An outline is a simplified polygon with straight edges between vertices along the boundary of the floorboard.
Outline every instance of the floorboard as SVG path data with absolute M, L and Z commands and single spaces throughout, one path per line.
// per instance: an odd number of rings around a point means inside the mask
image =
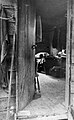
M 38 115 L 39 116 L 43 115 L 47 115 L 51 116 L 64 114 L 68 112 L 67 111 L 65 107 L 65 80 L 63 77 L 62 79 L 58 78 L 51 77 L 51 76 L 39 73 L 38 72 L 39 76 L 39 79 L 41 91 L 41 97 L 33 100 L 22 110 L 25 111 L 29 111 L 30 113 L 30 115 L 34 116 Z

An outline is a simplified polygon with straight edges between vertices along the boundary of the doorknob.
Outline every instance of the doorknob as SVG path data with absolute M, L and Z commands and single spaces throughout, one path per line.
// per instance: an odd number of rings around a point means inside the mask
M 32 45 L 32 49 L 36 49 L 37 45 Z

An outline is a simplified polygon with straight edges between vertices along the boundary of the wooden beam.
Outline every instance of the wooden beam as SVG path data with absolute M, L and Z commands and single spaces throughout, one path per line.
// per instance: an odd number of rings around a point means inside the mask
M 44 115 L 40 116 L 36 115 L 37 116 L 30 116 L 30 112 L 28 111 L 19 111 L 17 118 L 21 119 L 20 120 L 24 119 L 23 120 L 27 119 L 30 120 L 30 119 L 35 120 L 61 120 L 68 119 L 68 113 L 66 113 L 59 115 L 51 115 L 53 116 L 49 115 L 51 116 L 47 115 L 49 116 L 46 115 L 42 116 Z

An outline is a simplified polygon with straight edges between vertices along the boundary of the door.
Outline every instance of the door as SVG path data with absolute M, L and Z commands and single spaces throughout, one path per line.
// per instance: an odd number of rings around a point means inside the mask
M 18 33 L 17 31 L 18 35 L 17 46 L 18 46 L 17 51 L 18 49 L 17 55 L 18 53 L 18 87 L 19 85 L 18 90 L 18 110 L 22 110 L 31 100 L 33 98 L 34 90 L 34 84 L 35 68 L 35 50 L 33 46 L 34 44 L 35 46 L 35 22 L 36 24 L 35 15 L 35 11 L 33 7 L 34 5 L 32 4 L 34 4 L 33 0 L 26 0 L 28 1 L 24 0 L 18 0 Z

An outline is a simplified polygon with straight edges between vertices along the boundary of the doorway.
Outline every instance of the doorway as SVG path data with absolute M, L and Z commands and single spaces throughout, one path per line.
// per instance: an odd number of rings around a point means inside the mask
M 39 94 L 37 94 L 37 98 L 32 98 L 34 93 L 34 87 L 33 83 L 34 83 L 33 79 L 35 74 L 35 64 L 34 66 L 35 61 L 34 56 L 35 58 L 35 23 L 36 21 L 35 16 L 36 18 L 34 11 L 35 9 L 32 9 L 32 7 L 34 8 L 35 7 L 37 15 L 41 16 L 42 24 L 42 34 L 42 39 L 39 35 L 38 40 L 39 42 L 37 43 L 36 54 L 39 52 L 46 52 L 50 55 L 47 56 L 51 56 L 54 64 L 53 56 L 57 51 L 62 52 L 63 47 L 65 50 L 66 46 L 66 41 L 65 36 L 66 38 L 66 33 L 63 31 L 66 30 L 66 27 L 65 27 L 67 23 L 66 17 L 67 9 L 66 4 L 67 6 L 67 1 L 61 1 L 59 4 L 59 0 L 55 0 L 58 1 L 55 3 L 51 0 L 48 3 L 48 0 L 45 4 L 45 1 L 38 3 L 38 1 L 35 1 L 35 6 L 33 4 L 29 4 L 29 0 L 28 2 L 23 0 L 23 2 L 20 2 L 20 0 L 19 1 L 19 9 L 18 7 L 19 12 L 18 21 L 19 21 L 18 28 L 19 39 L 18 40 L 18 48 L 19 48 L 18 52 L 18 56 L 19 66 L 18 65 L 19 71 L 19 81 L 18 79 L 19 85 L 19 89 L 18 87 L 19 95 L 18 99 L 19 98 L 18 102 L 19 106 L 19 110 L 25 111 L 26 115 L 35 118 L 33 117 L 46 116 L 58 116 L 59 114 L 59 118 L 67 118 L 67 114 L 66 114 L 68 109 L 66 109 L 65 104 L 65 97 L 68 104 L 69 100 L 69 82 L 70 81 L 66 81 L 67 83 L 68 82 L 68 89 L 66 92 L 66 94 L 67 94 L 68 91 L 68 95 L 66 95 L 65 96 L 65 78 L 60 78 L 61 72 L 59 75 L 59 71 L 60 67 L 55 66 L 55 65 L 48 68 L 48 65 L 51 65 L 49 61 L 49 57 L 48 57 L 47 70 L 41 70 L 41 72 L 38 72 L 38 77 L 40 85 L 40 89 L 41 93 Z M 54 10 L 53 7 L 50 6 L 54 6 Z M 68 75 L 68 80 L 69 80 L 69 77 Z M 23 4 L 24 2 L 24 6 Z M 23 11 L 23 15 L 22 13 Z M 40 42 L 39 40 L 40 38 Z M 34 46 L 34 50 L 33 48 Z M 51 75 L 50 73 L 51 71 Z
M 50 71 L 53 69 L 52 74 L 51 76 L 50 74 L 48 69 L 48 72 L 47 74 L 46 71 L 44 71 L 38 72 L 38 76 L 40 84 L 41 92 L 41 97 L 37 96 L 38 98 L 32 100 L 23 110 L 28 111 L 30 111 L 30 113 L 33 117 L 38 116 L 43 116 L 45 115 L 50 116 L 61 115 L 59 116 L 64 115 L 62 116 L 66 117 L 67 110 L 65 106 L 65 86 L 66 80 L 64 75 L 64 77 L 60 77 L 59 74 L 61 75 L 61 73 L 59 71 L 61 70 L 60 67 L 54 65 L 50 68 L 47 68 L 51 70 Z M 54 59 L 53 56 L 54 55 L 52 49 L 55 48 L 59 51 L 57 52 L 62 52 L 63 49 L 66 49 L 66 25 L 67 23 L 65 15 L 66 13 L 64 15 L 64 21 L 65 19 L 64 23 L 60 23 L 60 26 L 58 23 L 55 27 L 53 24 L 53 27 L 49 25 L 44 22 L 43 16 L 41 17 L 42 19 L 42 41 L 41 41 L 37 43 L 36 54 L 40 52 L 47 52 L 49 54 L 47 66 L 51 67 L 48 65 L 51 64 L 49 61 L 50 54 L 52 56 L 52 60 Z M 37 14 L 41 14 L 41 11 L 37 11 Z M 66 58 L 65 60 L 65 70 L 66 68 Z M 54 62 L 53 60 L 53 62 L 52 65 Z M 56 17 L 55 19 L 57 19 Z M 60 34 L 59 32 L 60 30 Z M 38 93 L 37 95 L 39 95 Z M 37 4 L 38 6 L 38 3 Z M 59 18 L 60 20 L 60 17 Z M 60 56 L 60 53 L 59 54 Z

